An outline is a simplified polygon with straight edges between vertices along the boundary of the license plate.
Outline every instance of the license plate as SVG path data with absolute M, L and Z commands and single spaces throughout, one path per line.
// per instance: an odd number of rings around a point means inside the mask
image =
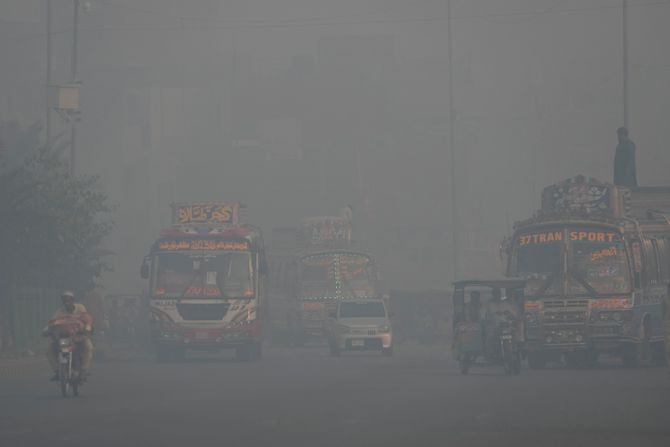
M 205 340 L 209 338 L 209 336 L 208 332 L 196 332 L 195 337 L 198 340 Z
M 361 347 L 365 346 L 365 341 L 361 339 L 355 339 L 351 341 L 351 346 L 354 347 Z

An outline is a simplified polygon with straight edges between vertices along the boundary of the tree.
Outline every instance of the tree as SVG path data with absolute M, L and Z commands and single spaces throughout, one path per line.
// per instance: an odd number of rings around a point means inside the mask
M 64 144 L 57 143 L 47 146 L 40 144 L 40 125 L 35 125 L 19 132 L 17 138 L 7 144 L 8 148 L 0 162 L 0 258 L 0 305 L 12 286 L 31 286 L 74 289 L 82 292 L 90 289 L 102 272 L 109 268 L 103 260 L 101 246 L 104 240 L 111 232 L 113 225 L 111 214 L 113 210 L 98 178 L 94 176 L 70 176 L 68 164 L 62 159 Z

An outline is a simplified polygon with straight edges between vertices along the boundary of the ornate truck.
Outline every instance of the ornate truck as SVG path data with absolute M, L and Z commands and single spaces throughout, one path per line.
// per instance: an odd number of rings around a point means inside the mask
M 264 316 L 266 312 L 265 288 L 266 266 L 263 238 L 260 229 L 242 222 L 246 209 L 242 204 L 212 203 L 173 204 L 173 225 L 161 232 L 142 264 L 142 277 L 149 280 L 149 291 L 151 322 L 151 336 L 159 360 L 181 358 L 187 350 L 212 352 L 232 347 L 240 360 L 260 359 L 264 328 Z
M 541 208 L 533 218 L 515 224 L 513 236 L 508 245 L 508 275 L 527 278 L 525 315 L 528 360 L 531 367 L 540 369 L 548 361 L 564 358 L 567 364 L 587 364 L 596 360 L 599 354 L 612 354 L 620 357 L 627 366 L 635 366 L 646 360 L 663 363 L 662 303 L 667 295 L 670 276 L 670 188 L 662 187 L 626 188 L 603 183 L 593 178 L 578 177 L 544 188 Z
M 290 332 L 293 343 L 299 345 L 309 341 L 325 341 L 328 313 L 336 308 L 338 300 L 344 299 L 380 297 L 376 262 L 370 254 L 354 248 L 351 238 L 351 219 L 348 212 L 341 216 L 315 217 L 304 219 L 296 230 L 283 229 L 274 233 L 294 234 L 295 245 L 289 256 L 285 246 L 283 251 L 273 249 L 272 257 L 273 283 L 285 290 L 285 309 L 273 319 L 274 326 Z

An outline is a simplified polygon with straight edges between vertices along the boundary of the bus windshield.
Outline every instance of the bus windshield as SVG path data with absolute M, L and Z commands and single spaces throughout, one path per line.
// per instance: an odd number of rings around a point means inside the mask
M 376 275 L 373 262 L 368 256 L 351 253 L 320 253 L 304 257 L 301 261 L 300 290 L 300 296 L 308 299 L 323 298 L 358 298 L 375 296 L 375 283 Z
M 247 252 L 229 252 L 205 253 L 182 252 L 180 253 L 161 253 L 156 256 L 154 272 L 154 296 L 169 298 L 232 298 L 253 297 L 253 292 L 251 254 Z
M 625 246 L 620 234 L 611 230 L 594 228 L 541 229 L 519 234 L 515 241 L 514 259 L 515 263 L 511 273 L 528 279 L 526 292 L 529 297 L 563 294 L 592 296 L 628 292 L 630 288 L 630 283 Z
M 322 255 L 314 255 L 302 259 L 301 265 L 300 286 L 299 294 L 303 297 L 316 298 L 333 296 L 336 294 L 335 285 L 335 273 L 334 268 L 335 264 L 335 260 L 334 256 Z
M 551 230 L 534 231 L 518 235 L 515 242 L 515 251 L 516 269 L 514 275 L 528 279 L 526 292 L 529 296 L 538 295 L 552 295 L 560 293 L 564 266 L 564 233 L 562 229 L 549 229 Z
M 568 260 L 568 271 L 567 292 L 573 294 L 607 294 L 628 292 L 630 288 L 629 274 L 625 247 L 620 235 L 614 231 L 586 229 L 570 229 L 569 234 L 570 246 Z

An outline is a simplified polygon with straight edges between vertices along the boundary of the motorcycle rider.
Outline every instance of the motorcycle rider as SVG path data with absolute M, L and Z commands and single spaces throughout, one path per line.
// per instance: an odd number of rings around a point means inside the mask
M 86 308 L 83 304 L 75 302 L 75 296 L 72 291 L 66 290 L 61 293 L 62 307 L 57 310 L 50 321 L 71 317 L 81 320 L 84 327 L 84 333 L 78 340 L 81 358 L 81 366 L 80 377 L 83 381 L 88 375 L 88 371 L 90 367 L 94 348 L 90 338 L 93 329 L 92 320 Z M 46 352 L 46 355 L 54 374 L 51 380 L 56 381 L 59 379 L 58 374 L 58 347 L 56 343 L 51 343 Z M 51 327 L 49 323 L 43 332 L 45 336 L 51 335 Z

